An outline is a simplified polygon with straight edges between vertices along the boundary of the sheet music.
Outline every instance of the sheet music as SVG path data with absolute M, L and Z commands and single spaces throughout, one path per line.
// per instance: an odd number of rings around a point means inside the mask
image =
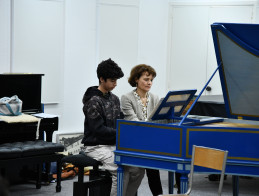
M 33 116 L 41 118 L 54 118 L 59 116 L 51 114 L 43 113 L 38 113 L 36 114 L 32 114 Z
M 50 114 L 44 113 L 38 113 L 36 114 L 30 114 L 30 115 L 40 118 L 54 118 L 59 116 L 57 115 Z M 1 119 L 0 119 L 0 121 L 5 121 Z
M 201 122 L 215 120 L 219 120 L 224 119 L 222 117 L 218 117 L 206 116 L 193 115 L 189 115 L 188 118 L 189 119 L 199 120 Z
M 191 94 L 183 94 L 179 95 L 173 95 L 169 96 L 168 100 L 166 101 L 168 102 L 183 101 L 187 101 L 190 95 Z

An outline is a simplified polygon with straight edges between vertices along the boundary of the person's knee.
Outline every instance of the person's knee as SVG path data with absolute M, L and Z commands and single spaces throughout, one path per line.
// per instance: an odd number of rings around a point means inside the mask
M 136 179 L 142 180 L 143 179 L 145 174 L 145 170 L 141 168 L 134 168 L 131 172 L 131 178 L 134 180 L 138 180 Z

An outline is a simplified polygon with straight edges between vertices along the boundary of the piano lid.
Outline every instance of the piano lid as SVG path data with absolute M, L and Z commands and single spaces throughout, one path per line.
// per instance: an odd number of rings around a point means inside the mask
M 16 95 L 23 101 L 22 108 L 22 112 L 25 113 L 37 113 L 42 112 L 41 99 L 41 95 L 42 77 L 45 74 L 17 74 L 11 73 L 9 74 L 0 74 L 0 85 L 1 83 L 0 97 L 10 97 L 14 95 Z
M 156 120 L 165 119 L 171 119 L 175 117 L 180 117 L 186 107 L 192 99 L 197 90 L 196 89 L 193 89 L 189 90 L 183 90 L 173 91 L 169 91 L 165 97 L 165 98 L 160 99 L 159 103 L 158 103 L 149 116 L 148 119 Z
M 259 120 L 259 41 L 258 37 L 259 33 L 259 25 L 255 24 L 219 23 L 213 23 L 211 26 L 216 56 L 219 67 L 219 71 L 223 94 L 227 113 L 229 118 L 236 118 L 252 120 Z

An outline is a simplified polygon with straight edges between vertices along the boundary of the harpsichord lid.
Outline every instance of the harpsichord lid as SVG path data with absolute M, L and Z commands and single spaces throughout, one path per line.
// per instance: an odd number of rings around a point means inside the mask
M 238 118 L 252 120 L 259 120 L 259 37 L 258 39 L 259 31 L 259 25 L 255 24 L 220 23 L 215 23 L 211 25 L 217 61 L 219 67 L 219 71 L 223 94 L 227 112 L 229 118 Z

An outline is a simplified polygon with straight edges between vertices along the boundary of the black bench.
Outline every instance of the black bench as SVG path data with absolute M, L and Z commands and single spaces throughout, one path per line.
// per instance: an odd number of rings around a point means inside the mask
M 59 192 L 61 191 L 61 160 L 63 157 L 63 155 L 56 152 L 64 152 L 64 147 L 62 144 L 43 141 L 41 140 L 35 140 L 37 141 L 32 141 L 16 142 L 0 144 L 0 161 L 1 175 L 5 178 L 7 168 L 9 169 L 17 166 L 17 164 L 37 164 L 37 172 L 36 187 L 37 189 L 41 188 L 42 168 L 44 163 L 57 162 L 57 182 L 56 191 Z
M 89 196 L 110 196 L 111 186 L 112 181 L 111 178 L 110 173 L 99 168 L 102 164 L 101 162 L 97 161 L 94 159 L 85 155 L 84 152 L 80 152 L 79 154 L 66 156 L 62 159 L 62 163 L 70 163 L 77 167 L 78 167 L 78 181 L 73 183 L 73 196 L 88 196 L 88 192 L 89 192 Z M 89 167 L 87 166 L 92 166 L 93 168 L 90 172 L 89 177 L 89 181 L 85 182 L 84 181 L 84 167 Z

